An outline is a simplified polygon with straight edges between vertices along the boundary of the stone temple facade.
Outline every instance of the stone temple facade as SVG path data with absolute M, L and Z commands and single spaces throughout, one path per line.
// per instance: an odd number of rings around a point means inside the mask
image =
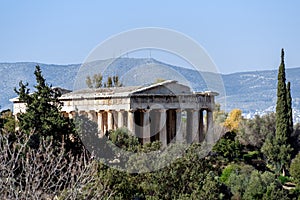
M 87 89 L 64 93 L 60 98 L 61 102 L 63 103 L 62 110 L 63 115 L 70 118 L 74 118 L 76 111 L 80 115 L 85 115 L 91 120 L 97 123 L 98 127 L 99 136 L 103 137 L 106 132 L 110 130 L 114 130 L 121 127 L 126 127 L 144 143 L 159 140 L 164 146 L 173 141 L 185 141 L 189 143 L 203 140 L 205 133 L 213 126 L 213 111 L 215 104 L 215 98 L 218 94 L 215 92 L 192 92 L 190 88 L 170 79 L 162 82 L 145 86 L 134 86 L 110 88 Z M 16 98 L 11 100 L 14 104 L 14 115 L 26 111 L 26 106 Z

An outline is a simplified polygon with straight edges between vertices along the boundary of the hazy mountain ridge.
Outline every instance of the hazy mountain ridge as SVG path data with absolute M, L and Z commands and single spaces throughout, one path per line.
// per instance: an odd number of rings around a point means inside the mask
M 14 87 L 18 87 L 19 81 L 28 82 L 31 88 L 35 83 L 35 78 L 33 73 L 36 65 L 40 65 L 43 73 L 48 83 L 69 89 L 74 89 L 85 87 L 85 77 L 97 72 L 97 68 L 101 67 L 105 80 L 108 75 L 117 75 L 121 77 L 121 81 L 127 85 L 133 85 L 143 83 L 149 81 L 154 81 L 158 78 L 171 79 L 177 79 L 181 82 L 187 81 L 193 89 L 195 91 L 214 90 L 214 88 L 208 88 L 202 76 L 208 77 L 213 74 L 204 72 L 200 73 L 194 70 L 170 65 L 161 62 L 154 59 L 132 58 L 121 58 L 116 60 L 112 63 L 111 60 L 97 61 L 91 66 L 87 66 L 86 71 L 80 64 L 58 65 L 29 62 L 7 63 L 0 63 L 0 72 L 2 79 L 0 83 L 1 94 L 0 99 L 1 109 L 13 108 L 9 99 L 15 97 Z M 276 101 L 277 75 L 277 70 L 270 70 L 266 71 L 261 71 L 243 72 L 221 75 L 225 87 L 226 95 L 226 110 L 228 111 L 234 108 L 241 108 L 245 114 L 252 115 L 256 113 L 259 114 L 274 110 Z M 294 114 L 300 121 L 300 68 L 286 68 L 287 80 L 291 82 L 291 87 L 293 100 Z M 112 65 L 105 69 L 108 62 Z

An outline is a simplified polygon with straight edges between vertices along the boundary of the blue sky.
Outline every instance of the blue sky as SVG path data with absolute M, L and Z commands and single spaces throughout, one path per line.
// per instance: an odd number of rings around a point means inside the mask
M 60 1 L 56 0 L 50 1 L 12 1 L 1 1 L 0 23 L 1 27 L 0 40 L 0 62 L 8 62 L 31 61 L 46 63 L 62 64 L 81 63 L 92 50 L 100 43 L 111 36 L 130 29 L 145 27 L 157 27 L 173 29 L 187 35 L 192 38 L 205 48 L 222 73 L 230 73 L 240 71 L 268 69 L 277 69 L 280 61 L 280 49 L 285 47 L 286 57 L 286 67 L 300 67 L 300 1 L 273 1 L 269 0 L 235 1 L 230 0 L 222 1 L 161 1 L 157 0 L 147 1 L 74 1 Z

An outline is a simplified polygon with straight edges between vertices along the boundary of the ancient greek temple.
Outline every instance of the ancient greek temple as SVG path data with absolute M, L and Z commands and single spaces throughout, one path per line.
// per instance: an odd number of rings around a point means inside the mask
M 202 141 L 207 131 L 213 126 L 213 108 L 214 110 L 216 92 L 192 92 L 189 87 L 172 80 L 169 80 L 158 83 L 152 84 L 145 86 L 136 86 L 109 88 L 87 89 L 64 93 L 59 99 L 63 103 L 62 110 L 63 115 L 70 118 L 74 117 L 76 113 L 87 116 L 91 120 L 98 124 L 99 137 L 103 137 L 106 132 L 110 130 L 114 130 L 121 127 L 127 127 L 132 134 L 137 136 L 141 143 L 145 143 L 158 140 L 165 146 L 174 141 L 198 142 Z M 13 99 L 14 105 L 14 114 L 25 111 L 26 106 L 16 99 Z

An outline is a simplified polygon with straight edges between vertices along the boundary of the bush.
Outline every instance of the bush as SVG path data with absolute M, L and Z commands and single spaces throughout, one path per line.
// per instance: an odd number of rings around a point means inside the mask
M 275 177 L 272 173 L 268 172 L 262 173 L 256 170 L 255 170 L 253 171 L 252 171 L 250 179 L 245 191 L 244 196 L 243 194 L 243 199 L 262 199 L 267 190 L 267 188 L 271 183 L 275 181 Z
M 221 156 L 229 161 L 236 160 L 237 160 L 241 157 L 241 153 L 242 147 L 238 140 L 235 139 L 236 135 L 234 132 L 228 132 L 214 145 L 213 149 L 213 153 L 214 152 Z
M 289 177 L 280 175 L 278 178 L 278 179 L 281 184 L 285 184 L 285 183 L 290 181 L 290 178 Z
M 290 173 L 298 184 L 300 183 L 300 153 L 298 153 L 296 157 L 292 160 L 290 167 Z
M 288 196 L 288 195 L 287 191 L 284 190 L 278 182 L 279 181 L 275 181 L 268 186 L 267 187 L 266 193 L 263 196 L 263 200 L 275 200 L 279 199 L 282 200 L 286 200 L 291 199 Z
M 257 159 L 259 156 L 260 152 L 258 151 L 252 151 L 248 152 L 248 153 L 243 155 L 243 159 L 246 161 L 249 161 L 253 159 Z
M 125 150 L 136 152 L 140 145 L 137 137 L 131 135 L 131 134 L 127 128 L 118 128 L 117 130 L 113 131 L 113 130 L 109 132 L 109 137 L 110 139 L 117 147 L 122 148 Z
M 226 184 L 230 189 L 232 193 L 236 199 L 241 199 L 243 195 L 244 194 L 249 182 L 251 173 L 254 169 L 252 166 L 248 165 L 239 165 L 236 170 L 232 171 L 232 172 L 229 177 Z
M 230 177 L 231 173 L 233 173 L 240 169 L 240 166 L 236 165 L 237 164 L 234 164 L 226 166 L 224 170 L 223 170 L 221 175 L 220 177 L 220 181 L 223 183 L 227 184 L 228 182 L 228 178 Z

